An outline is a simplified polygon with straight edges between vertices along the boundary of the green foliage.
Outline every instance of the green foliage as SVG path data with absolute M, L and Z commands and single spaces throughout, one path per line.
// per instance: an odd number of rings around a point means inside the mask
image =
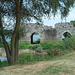
M 65 48 L 67 49 L 71 49 L 75 50 L 75 35 L 74 35 L 69 38 L 65 38 L 64 40 Z
M 4 48 L 4 47 L 3 43 L 0 43 L 0 48 Z
M 71 36 L 71 34 L 67 32 L 66 32 L 63 34 L 66 39 L 66 37 L 70 38 Z
M 62 14 L 63 17 L 67 16 L 68 13 L 70 8 L 73 7 L 75 0 L 65 0 L 65 1 L 64 0 L 31 0 L 31 1 L 30 0 L 24 0 L 24 1 L 23 0 L 0 0 L 0 23 L 2 23 L 2 26 L 1 26 L 1 24 L 0 24 L 0 27 L 3 27 L 4 24 L 6 26 L 7 25 L 8 28 L 8 26 L 11 27 L 12 26 L 12 22 L 16 22 L 16 24 L 15 24 L 16 26 L 15 25 L 13 30 L 15 31 L 13 33 L 11 37 L 13 38 L 13 43 L 11 42 L 12 44 L 9 45 L 13 45 L 8 48 L 7 49 L 11 50 L 9 53 L 11 53 L 11 52 L 13 49 L 12 49 L 12 46 L 14 46 L 16 48 L 15 46 L 18 46 L 14 44 L 16 43 L 15 39 L 14 38 L 16 38 L 17 35 L 16 33 L 17 33 L 17 31 L 19 31 L 19 27 L 18 26 L 20 26 L 20 21 L 29 21 L 34 18 L 35 20 L 39 21 L 40 23 L 42 18 L 41 17 L 43 17 L 44 15 L 48 15 L 48 16 L 51 15 L 51 13 L 55 16 L 59 9 L 59 12 Z M 7 20 L 7 22 L 5 21 L 5 17 L 7 17 L 8 20 Z M 15 14 L 19 14 L 20 16 L 17 15 Z M 14 35 L 16 36 L 13 38 Z M 6 43 L 6 46 L 8 47 Z M 10 56 L 11 54 L 9 54 Z M 2 18 L 2 21 L 1 21 Z M 3 31 L 2 34 L 3 34 Z M 13 17 L 11 18 L 11 17 Z M 19 18 L 17 19 L 17 18 Z M 13 21 L 11 22 L 11 21 Z M 1 29 L 2 30 L 2 28 Z M 21 48 L 22 49 L 22 47 Z M 6 51 L 8 51 L 6 50 Z M 9 60 L 11 60 L 9 59 Z M 22 1 L 23 1 L 23 2 Z M 19 9 L 19 10 L 18 10 Z M 21 14 L 21 15 L 20 14 Z M 10 26 L 11 25 L 11 26 Z M 4 36 L 4 35 L 3 36 Z M 11 48 L 10 48 L 11 47 Z M 25 47 L 24 48 L 25 48 Z M 27 47 L 28 48 L 28 47 Z M 10 49 L 9 49 L 10 48 Z M 12 49 L 12 50 L 11 50 Z M 15 53 L 15 52 L 14 52 Z M 15 54 L 14 54 L 15 55 Z M 14 57 L 15 57 L 15 56 Z M 15 58 L 14 58 L 15 59 Z M 15 62 L 15 61 L 14 62 Z
M 0 60 L 0 67 L 3 67 L 8 66 L 8 62 L 6 61 L 1 62 Z
M 40 43 L 40 39 L 36 40 L 38 41 L 33 41 L 34 44 L 39 44 Z
M 64 48 L 64 42 L 62 41 L 43 41 L 45 42 L 41 42 L 40 44 L 43 48 L 44 50 L 52 48 L 54 46 L 59 49 L 63 50 Z
M 33 45 L 32 45 L 31 49 L 34 50 L 39 47 L 40 47 L 40 44 L 35 44 Z
M 31 49 L 37 52 L 42 52 L 43 51 L 43 47 L 39 44 L 36 44 L 32 46 Z
M 53 46 L 52 48 L 48 49 L 47 53 L 52 57 L 55 56 L 59 56 L 59 49 Z
M 31 44 L 30 44 L 27 42 L 19 42 L 19 49 L 30 49 L 31 48 Z
M 35 49 L 37 53 L 38 52 L 42 52 L 43 50 L 43 48 L 41 46 Z
M 73 25 L 75 28 L 75 19 L 74 21 L 70 21 Z
M 29 62 L 35 62 L 39 61 L 48 60 L 50 59 L 50 56 L 46 54 L 47 55 L 42 55 L 40 54 L 38 55 L 30 53 L 25 53 L 27 54 L 21 54 L 19 55 L 19 59 L 18 63 L 21 64 L 23 64 Z
M 12 34 L 13 30 L 10 30 L 4 29 L 4 33 L 6 40 L 7 38 L 11 39 Z M 0 43 L 4 42 L 3 41 L 1 35 L 1 29 L 0 31 Z
M 17 63 L 24 64 L 26 62 L 31 62 L 35 59 L 32 58 L 34 57 L 31 53 L 28 53 L 24 54 L 20 54 L 19 56 L 19 60 L 18 58 L 19 62 Z

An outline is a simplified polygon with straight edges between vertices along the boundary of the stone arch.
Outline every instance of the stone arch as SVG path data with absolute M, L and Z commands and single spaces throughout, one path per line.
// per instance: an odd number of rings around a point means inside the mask
M 61 35 L 62 35 L 67 32 L 68 34 L 69 32 L 72 36 L 72 33 L 68 30 L 66 30 L 62 32 Z
M 62 40 L 63 39 L 67 37 L 70 38 L 72 34 L 69 32 L 65 32 L 61 35 L 63 36 Z
M 41 35 L 37 32 L 33 32 L 31 35 L 31 44 L 35 44 L 33 41 L 34 41 L 33 38 L 33 37 L 35 34 L 40 36 Z M 36 43 L 36 44 L 39 43 L 40 43 L 40 41 Z

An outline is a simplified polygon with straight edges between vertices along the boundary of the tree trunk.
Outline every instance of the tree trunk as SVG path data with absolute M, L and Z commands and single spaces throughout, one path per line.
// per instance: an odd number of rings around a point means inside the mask
M 8 62 L 9 64 L 11 62 L 10 57 L 11 59 L 11 53 L 8 43 L 6 42 L 3 30 L 3 26 L 1 18 L 1 13 L 0 16 L 0 23 L 1 35 L 2 37 L 5 50 Z
M 20 0 L 15 0 L 16 8 L 16 23 L 14 31 L 12 36 L 11 43 L 11 54 L 12 60 L 11 61 L 12 63 L 17 62 L 18 56 L 18 48 L 19 36 L 19 29 L 21 17 L 21 9 L 23 0 L 19 1 Z
M 1 13 L 0 16 L 0 22 L 1 34 L 3 41 L 4 46 L 6 53 L 7 59 L 9 64 L 12 63 L 13 63 L 17 62 L 18 56 L 18 49 L 19 35 L 19 29 L 21 16 L 21 9 L 23 1 L 24 0 L 15 0 L 16 9 L 15 7 L 16 13 L 16 24 L 12 35 L 11 42 L 11 46 L 9 47 L 8 43 L 6 41 L 3 30 L 3 26 L 1 18 Z

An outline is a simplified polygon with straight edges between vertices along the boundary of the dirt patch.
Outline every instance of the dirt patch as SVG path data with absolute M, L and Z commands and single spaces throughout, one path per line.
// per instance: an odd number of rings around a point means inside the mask
M 61 60 L 57 60 L 59 61 L 53 61 L 39 62 L 38 63 L 31 65 L 32 64 L 28 65 L 19 65 L 11 66 L 4 68 L 4 71 L 2 71 L 1 70 L 0 75 L 6 74 L 11 75 L 9 74 L 14 75 L 18 75 L 16 74 L 20 75 L 23 75 L 25 72 L 25 75 L 32 75 L 36 72 L 43 70 L 50 66 L 54 66 L 62 64 L 64 64 L 64 62 L 69 62 L 71 60 L 63 60 L 65 61 Z M 67 63 L 65 64 L 70 64 L 68 63 Z

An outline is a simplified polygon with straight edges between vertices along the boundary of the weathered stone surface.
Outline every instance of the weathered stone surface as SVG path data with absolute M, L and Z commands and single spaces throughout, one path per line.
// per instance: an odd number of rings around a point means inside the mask
M 55 28 L 53 28 L 50 26 L 46 26 L 40 25 L 36 23 L 26 23 L 24 24 L 25 26 L 25 30 L 22 32 L 24 32 L 24 36 L 20 38 L 20 41 L 26 41 L 30 43 L 31 43 L 31 38 L 32 34 L 36 32 L 39 33 L 40 39 L 40 41 L 44 41 L 53 40 L 61 40 L 62 39 L 62 35 L 66 32 L 70 33 L 71 35 L 74 34 L 75 34 L 75 26 L 74 28 L 72 23 L 59 23 L 55 24 Z
M 27 23 L 29 24 L 25 24 L 26 30 L 22 31 L 25 32 L 24 37 L 21 37 L 20 41 L 26 41 L 30 43 L 31 43 L 31 38 L 32 34 L 36 32 L 39 33 L 40 39 L 40 41 L 55 40 L 56 38 L 56 29 L 55 29 L 50 26 L 46 26 L 40 25 L 36 23 L 35 24 L 33 23 Z
M 56 36 L 58 40 L 62 40 L 62 35 L 66 32 L 70 33 L 71 35 L 75 35 L 75 28 L 72 23 L 57 23 L 56 25 L 55 23 L 55 28 L 57 32 L 57 36 Z

